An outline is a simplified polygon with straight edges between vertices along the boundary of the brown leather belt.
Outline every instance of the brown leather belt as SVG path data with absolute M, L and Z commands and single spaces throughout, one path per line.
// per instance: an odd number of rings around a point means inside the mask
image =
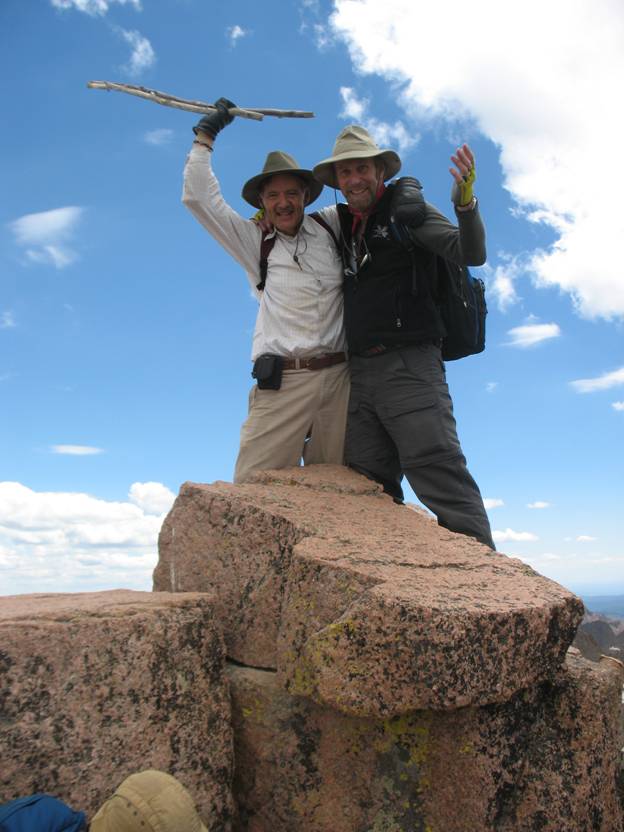
M 343 352 L 338 352 L 323 355 L 316 357 L 288 359 L 284 359 L 283 364 L 283 370 L 296 370 L 300 369 L 317 370 L 332 366 L 346 361 L 348 356 Z

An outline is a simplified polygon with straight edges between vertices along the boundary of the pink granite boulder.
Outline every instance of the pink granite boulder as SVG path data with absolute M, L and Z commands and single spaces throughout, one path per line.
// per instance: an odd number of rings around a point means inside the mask
M 230 786 L 233 766 L 229 687 L 224 672 L 224 649 L 219 628 L 215 624 L 211 598 L 198 594 L 178 594 L 119 591 L 70 595 L 26 595 L 0 598 L 0 802 L 42 791 L 56 796 L 91 816 L 129 774 L 152 767 L 174 774 L 190 791 L 209 831 L 228 830 L 232 811 Z
M 477 832 L 622 832 L 622 813 L 616 783 L 622 735 L 619 725 L 619 704 L 624 671 L 613 664 L 595 664 L 571 656 L 555 678 L 513 696 L 508 703 L 442 712 L 420 711 L 383 720 L 351 717 L 284 692 L 273 673 L 240 667 L 230 667 L 236 761 L 234 792 L 238 810 L 235 832 L 347 832 Z
M 161 530 L 154 589 L 174 591 L 205 591 L 214 593 L 217 613 L 223 624 L 228 656 L 249 666 L 275 668 L 284 688 L 352 714 L 387 717 L 420 709 L 444 709 L 505 702 L 522 689 L 552 678 L 561 664 L 583 612 L 580 600 L 557 584 L 541 576 L 520 561 L 491 551 L 473 539 L 444 530 L 422 513 L 395 505 L 374 483 L 341 466 L 312 466 L 261 473 L 252 484 L 184 485 Z

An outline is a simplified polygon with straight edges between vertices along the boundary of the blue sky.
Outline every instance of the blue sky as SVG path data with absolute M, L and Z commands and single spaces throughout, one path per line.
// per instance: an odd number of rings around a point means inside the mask
M 578 592 L 624 592 L 622 437 L 624 425 L 624 277 L 619 248 L 623 230 L 619 139 L 624 133 L 622 97 L 624 14 L 620 1 L 495 4 L 478 0 L 470 6 L 447 0 L 435 4 L 404 0 L 309 0 L 220 3 L 188 0 L 5 0 L 0 5 L 0 52 L 3 118 L 0 143 L 0 593 L 89 590 L 116 587 L 150 589 L 158 529 L 182 481 L 230 480 L 250 384 L 250 345 L 256 309 L 244 274 L 180 205 L 181 176 L 196 116 L 116 93 L 87 90 L 87 80 L 126 81 L 209 102 L 224 94 L 242 106 L 310 109 L 315 120 L 236 121 L 218 137 L 213 162 L 227 200 L 247 216 L 239 191 L 272 148 L 286 149 L 307 167 L 327 156 L 341 127 L 359 121 L 402 156 L 404 173 L 420 177 L 428 200 L 449 213 L 449 157 L 460 141 L 468 141 L 477 155 L 477 190 L 488 233 L 488 264 L 476 272 L 486 281 L 489 309 L 486 353 L 447 365 L 462 445 L 486 500 L 498 547 Z M 333 202 L 333 193 L 325 188 L 317 206 Z

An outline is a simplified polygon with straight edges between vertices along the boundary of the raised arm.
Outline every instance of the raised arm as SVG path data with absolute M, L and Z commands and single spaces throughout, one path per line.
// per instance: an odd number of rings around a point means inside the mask
M 480 213 L 478 203 L 473 192 L 473 185 L 476 178 L 475 158 L 468 145 L 463 144 L 451 158 L 456 167 L 449 168 L 453 181 L 451 199 L 454 205 L 458 224 L 454 225 L 439 211 L 433 205 L 426 203 L 426 215 L 423 224 L 411 231 L 417 243 L 452 261 L 462 265 L 475 266 L 483 265 L 486 260 L 485 228 Z
M 251 221 L 244 218 L 225 202 L 217 179 L 212 169 L 211 158 L 216 136 L 232 119 L 227 107 L 235 106 L 226 99 L 220 99 L 215 104 L 216 110 L 203 117 L 194 128 L 195 138 L 185 165 L 182 202 L 208 232 L 245 270 L 254 291 L 257 277 L 261 232 Z

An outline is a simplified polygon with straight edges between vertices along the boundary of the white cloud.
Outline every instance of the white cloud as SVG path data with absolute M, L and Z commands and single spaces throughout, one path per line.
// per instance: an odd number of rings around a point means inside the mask
M 301 0 L 299 9 L 301 21 L 299 28 L 299 33 L 311 32 L 316 46 L 321 52 L 333 45 L 335 40 L 333 32 L 330 27 L 325 21 L 321 22 L 321 17 L 322 11 L 320 5 L 320 0 Z
M 546 501 L 537 501 L 527 504 L 528 509 L 544 509 L 549 508 L 551 504 Z
M 486 392 L 491 393 L 495 391 L 495 390 L 498 386 L 498 382 L 488 382 L 486 385 Z
M 624 317 L 624 287 L 619 260 L 605 241 L 622 239 L 624 229 L 619 188 L 613 186 L 613 158 L 617 153 L 617 140 L 624 132 L 624 109 L 621 105 L 621 79 L 624 75 L 624 16 L 621 0 L 602 0 L 599 4 L 528 0 L 519 4 L 493 3 L 489 0 L 474 0 L 470 7 L 470 49 L 466 48 L 466 25 L 448 25 L 463 18 L 464 7 L 456 0 L 443 0 L 426 4 L 405 0 L 336 0 L 331 22 L 336 35 L 346 41 L 357 72 L 381 74 L 395 87 L 403 83 L 401 103 L 418 124 L 446 122 L 458 131 L 475 127 L 499 147 L 505 186 L 528 221 L 547 225 L 557 237 L 552 247 L 531 252 L 529 260 L 536 285 L 557 287 L 570 295 L 577 310 L 586 317 Z
M 132 484 L 129 493 L 130 501 L 139 507 L 147 514 L 163 514 L 169 511 L 175 499 L 175 494 L 162 484 L 157 482 L 137 483 Z
M 2 593 L 49 591 L 77 591 L 121 587 L 150 590 L 151 574 L 157 559 L 157 539 L 166 509 L 165 493 L 173 496 L 165 487 L 157 483 L 134 483 L 130 489 L 132 502 L 107 501 L 82 493 L 58 492 L 36 492 L 17 482 L 0 482 L 0 584 Z M 157 514 L 158 502 L 162 511 Z
M 95 447 L 89 446 L 66 444 L 52 445 L 50 451 L 55 454 L 80 456 L 89 455 L 95 455 L 103 453 L 103 449 Z
M 586 548 L 582 555 L 574 552 L 568 552 L 561 554 L 546 552 L 541 554 L 519 555 L 521 559 L 546 576 L 561 583 L 565 586 L 590 587 L 596 587 L 595 594 L 607 594 L 613 592 L 614 576 L 624 575 L 624 555 L 608 555 L 598 552 L 588 552 Z
M 494 268 L 487 263 L 482 267 L 486 278 L 488 298 L 497 304 L 498 309 L 502 312 L 506 312 L 512 306 L 520 301 L 516 288 L 517 280 L 527 272 L 526 257 L 518 255 L 514 256 L 504 252 L 499 252 L 497 256 L 499 263 Z
M 319 50 L 323 51 L 334 44 L 334 38 L 331 29 L 323 24 L 315 23 L 312 28 L 314 34 L 315 44 Z
M 132 51 L 128 62 L 121 69 L 136 77 L 155 63 L 156 59 L 155 52 L 149 40 L 135 30 L 127 30 L 114 25 L 110 27 L 125 40 L 131 47 Z M 142 10 L 141 0 L 51 0 L 52 6 L 62 10 L 73 9 L 87 14 L 93 17 L 104 17 L 114 4 L 132 6 L 137 12 Z
M 237 24 L 226 28 L 226 34 L 232 47 L 236 46 L 238 41 L 242 38 L 250 34 L 250 30 L 247 30 Z
M 156 61 L 156 54 L 149 40 L 145 37 L 135 30 L 126 30 L 117 26 L 116 30 L 121 36 L 132 48 L 132 52 L 129 61 L 123 68 L 133 76 L 138 76 L 145 70 L 151 67 Z
M 570 384 L 578 393 L 587 393 L 605 390 L 624 384 L 624 366 L 614 371 L 604 373 L 599 377 L 588 379 L 581 379 L 570 382 Z
M 34 263 L 46 265 L 51 264 L 60 269 L 72 264 L 77 258 L 77 253 L 71 249 L 63 246 L 46 245 L 39 249 L 27 249 L 25 252 L 28 260 Z
M 494 509 L 492 508 L 500 507 L 504 505 L 504 501 L 499 498 L 484 498 L 483 503 L 486 510 Z
M 509 265 L 499 265 L 494 269 L 493 278 L 488 288 L 489 292 L 493 297 L 500 311 L 504 312 L 511 306 L 517 302 L 518 298 L 515 288 L 514 280 L 517 275 Z
M 143 137 L 144 141 L 149 144 L 156 146 L 166 145 L 171 142 L 174 132 L 172 129 L 164 128 L 159 128 L 146 132 Z
M 418 134 L 410 133 L 401 121 L 397 121 L 392 124 L 380 121 L 372 116 L 367 115 L 369 104 L 369 99 L 360 99 L 351 87 L 341 87 L 340 92 L 343 102 L 343 109 L 340 113 L 340 117 L 360 124 L 366 128 L 380 147 L 396 147 L 399 152 L 404 152 L 416 144 L 419 139 Z
M 25 215 L 9 223 L 8 227 L 13 234 L 17 245 L 24 249 L 27 259 L 34 263 L 51 264 L 60 269 L 74 262 L 78 257 L 77 253 L 68 246 L 85 209 L 77 206 L 68 206 L 41 212 Z
M 616 401 L 612 403 L 612 408 L 617 411 L 621 411 L 620 412 L 624 411 L 624 401 Z
M 588 542 L 592 542 L 598 539 L 594 537 L 589 535 L 580 535 L 576 537 L 576 541 L 584 543 Z
M 532 347 L 546 340 L 558 337 L 562 334 L 559 326 L 555 323 L 544 324 L 534 323 L 527 324 L 513 328 L 507 332 L 511 340 L 507 342 L 507 345 L 516 347 L 525 348 Z
M 5 329 L 14 328 L 16 325 L 15 319 L 12 311 L 8 310 L 0 314 L 0 329 Z
M 537 541 L 538 537 L 534 534 L 530 532 L 517 532 L 509 528 L 503 530 L 494 530 L 492 533 L 493 538 L 496 543 L 500 543 L 509 541 L 520 542 L 530 542 Z
M 369 99 L 359 99 L 352 88 L 348 87 L 340 87 L 340 93 L 344 104 L 340 117 L 359 122 L 361 122 L 368 107 L 369 103 Z
M 52 6 L 62 10 L 73 9 L 87 14 L 93 16 L 104 16 L 108 11 L 110 6 L 116 3 L 119 5 L 128 5 L 132 6 L 138 11 L 142 9 L 140 0 L 51 0 Z

